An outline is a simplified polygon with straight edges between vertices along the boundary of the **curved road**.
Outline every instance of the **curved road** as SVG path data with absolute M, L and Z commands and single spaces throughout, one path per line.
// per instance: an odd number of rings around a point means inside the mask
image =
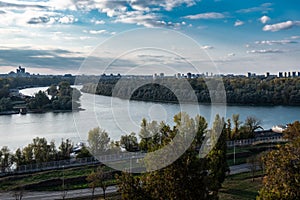
M 51 200 L 62 199 L 63 193 L 62 191 L 58 191 L 52 192 L 54 191 L 50 191 L 48 192 L 25 192 L 23 197 L 22 200 Z M 91 195 L 91 189 L 80 189 L 78 190 L 73 190 L 67 191 L 66 196 L 66 198 L 85 197 L 87 197 Z M 251 171 L 250 168 L 251 170 L 250 164 L 242 164 L 240 165 L 231 166 L 230 169 L 230 174 L 237 174 Z M 4 193 L 0 193 L 0 199 L 3 200 L 15 200 L 14 194 L 11 192 L 6 192 Z M 116 186 L 112 186 L 107 188 L 106 193 L 110 193 L 118 191 Z M 102 189 L 100 188 L 96 188 L 95 191 L 95 195 L 103 194 Z

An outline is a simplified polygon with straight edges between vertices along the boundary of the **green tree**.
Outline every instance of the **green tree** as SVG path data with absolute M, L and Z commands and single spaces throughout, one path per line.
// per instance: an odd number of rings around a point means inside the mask
M 211 138 L 213 147 L 211 151 L 210 151 L 208 155 L 209 163 L 209 171 L 214 181 L 214 185 L 213 183 L 215 195 L 217 195 L 218 191 L 221 187 L 223 182 L 224 182 L 226 175 L 229 171 L 229 165 L 228 167 L 226 156 L 227 152 L 226 135 L 225 122 L 223 118 L 221 119 L 219 115 L 216 115 L 211 132 Z
M 146 173 L 139 177 L 135 177 L 125 172 L 121 177 L 119 184 L 119 188 L 123 199 L 208 199 L 217 199 L 216 193 L 211 193 L 216 189 L 213 187 L 214 177 L 209 175 L 209 166 L 208 157 L 201 158 L 199 155 L 199 148 L 204 140 L 207 124 L 204 118 L 198 116 L 194 119 L 189 117 L 186 113 L 180 113 L 174 116 L 175 125 L 172 129 L 166 125 L 157 130 L 157 126 L 153 126 L 155 129 L 145 126 L 150 123 L 141 122 L 145 125 L 141 127 L 145 133 L 157 133 L 161 136 L 160 142 L 156 142 L 156 140 L 148 140 L 148 152 L 159 150 L 168 145 L 168 148 L 172 149 L 174 154 L 186 150 L 177 160 L 173 161 L 170 165 L 158 170 Z M 168 161 L 172 156 L 167 153 L 163 153 L 156 159 L 149 154 L 148 153 L 145 159 L 147 169 L 150 170 L 152 165 L 157 165 L 157 163 Z M 189 136 L 195 137 L 191 144 L 187 143 Z M 174 143 L 175 135 L 177 143 Z
M 13 106 L 12 107 L 12 102 L 10 98 L 6 98 L 4 97 L 0 99 L 0 112 L 5 111 L 7 111 L 12 110 Z
M 35 95 L 30 101 L 28 105 L 29 105 L 29 108 L 34 109 L 41 111 L 45 110 L 45 109 L 49 108 L 50 104 L 50 101 L 46 93 L 41 91 L 39 91 L 39 92 L 35 94 Z
M 94 171 L 90 174 L 88 175 L 86 179 L 89 183 L 89 187 L 93 188 L 92 189 L 92 198 L 93 200 L 95 188 L 97 187 L 101 187 L 103 191 L 103 195 L 105 200 L 106 198 L 106 190 L 108 186 L 108 184 L 107 182 L 110 177 L 111 179 L 111 176 L 109 172 L 105 172 L 105 167 L 104 166 L 98 167 L 96 171 Z
M 121 136 L 120 143 L 121 147 L 126 149 L 126 151 L 133 152 L 138 150 L 138 145 L 137 136 L 136 138 L 135 133 L 130 133 L 132 134 L 128 135 Z
M 227 119 L 226 128 L 226 132 L 227 138 L 226 136 L 227 140 L 232 140 L 232 135 L 231 122 L 230 118 Z
M 117 174 L 116 177 L 118 184 L 118 190 L 121 194 L 122 199 L 125 200 L 143 200 L 145 199 L 150 200 L 152 199 L 150 195 L 146 193 L 142 186 L 142 182 L 140 178 L 141 177 L 135 176 L 135 177 L 131 174 L 126 172 L 122 172 L 121 176 Z
M 263 186 L 259 193 L 257 199 L 268 200 L 291 199 L 298 199 L 300 195 L 300 157 L 300 122 L 295 122 L 289 125 L 286 132 L 287 134 L 292 133 L 291 135 L 293 139 L 291 142 L 279 147 L 277 149 L 270 152 L 264 157 L 264 163 L 266 176 L 264 178 L 263 182 Z
M 68 139 L 67 138 L 64 142 L 63 138 L 59 147 L 59 153 L 58 151 L 59 159 L 63 160 L 66 159 L 70 159 L 70 154 L 73 148 L 73 145 L 72 145 L 70 140 Z
M 7 146 L 3 146 L 0 151 L 0 168 L 1 172 L 5 172 L 9 171 L 11 167 L 13 164 L 14 159 L 12 153 L 11 155 L 10 151 Z
M 241 122 L 239 120 L 239 114 L 233 114 L 232 117 L 234 125 L 234 127 L 232 133 L 233 134 L 232 138 L 237 139 L 240 137 L 239 131 L 239 127 L 241 124 Z
M 101 129 L 98 127 L 89 131 L 88 136 L 89 151 L 90 151 L 93 156 L 103 155 L 106 153 L 109 148 L 110 139 L 107 132 L 106 131 Z

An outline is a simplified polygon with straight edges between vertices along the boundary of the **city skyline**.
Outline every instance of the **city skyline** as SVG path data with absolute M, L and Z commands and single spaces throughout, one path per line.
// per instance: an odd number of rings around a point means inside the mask
M 200 1 L 196 0 L 156 1 L 145 1 L 133 0 L 123 1 L 119 0 L 113 1 L 77 1 L 67 0 L 63 1 L 53 0 L 16 0 L 12 1 L 2 0 L 0 11 L 2 18 L 0 22 L 1 43 L 0 48 L 0 73 L 8 73 L 21 64 L 32 73 L 49 74 L 77 73 L 84 59 L 90 55 L 96 47 L 108 40 L 118 39 L 126 32 L 140 28 L 158 28 L 180 33 L 194 41 L 198 44 L 200 49 L 209 55 L 209 59 L 202 62 L 214 62 L 220 73 L 225 74 L 245 74 L 250 71 L 261 75 L 267 71 L 272 74 L 276 74 L 281 71 L 298 71 L 299 65 L 298 58 L 300 54 L 299 42 L 300 38 L 300 21 L 299 2 L 294 0 L 286 2 L 280 1 L 254 1 L 246 0 L 242 4 L 232 0 Z M 184 64 L 174 59 L 174 63 L 169 63 L 170 58 L 166 53 L 139 52 L 135 56 L 146 62 L 155 60 L 170 66 L 180 73 L 191 71 Z M 128 57 L 121 62 L 110 72 L 115 73 L 122 71 L 118 67 L 127 67 L 127 71 L 137 64 L 135 57 Z M 120 52 L 115 52 L 116 47 L 109 47 L 106 53 L 99 56 L 99 61 L 110 59 L 118 56 Z M 184 58 L 194 60 L 196 48 L 191 50 L 186 44 L 179 44 L 183 51 L 188 52 Z M 146 40 L 154 35 L 149 30 L 140 32 Z M 158 72 L 159 67 L 150 66 L 147 73 Z M 118 49 L 126 48 L 126 42 L 121 42 Z M 157 37 L 157 43 L 165 43 Z M 162 71 L 168 75 L 168 71 Z

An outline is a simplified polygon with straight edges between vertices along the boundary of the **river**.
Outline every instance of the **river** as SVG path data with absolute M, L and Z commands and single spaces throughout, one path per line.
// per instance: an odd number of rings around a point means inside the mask
M 34 137 L 44 137 L 49 141 L 54 140 L 58 146 L 61 140 L 69 138 L 75 143 L 81 141 L 86 142 L 88 131 L 93 128 L 99 126 L 107 131 L 112 139 L 118 140 L 122 134 L 126 134 L 139 131 L 139 125 L 143 117 L 149 120 L 165 121 L 172 125 L 173 116 L 180 111 L 188 112 L 192 117 L 199 113 L 203 116 L 212 124 L 214 111 L 223 113 L 226 118 L 230 118 L 234 114 L 240 114 L 240 120 L 244 121 L 247 116 L 254 116 L 261 120 L 263 128 L 269 129 L 274 125 L 290 123 L 300 119 L 300 107 L 278 106 L 226 106 L 226 107 L 206 105 L 182 105 L 159 103 L 132 101 L 122 100 L 121 99 L 82 93 L 81 106 L 85 111 L 62 113 L 54 113 L 50 112 L 41 114 L 12 115 L 0 116 L 0 147 L 8 146 L 12 151 L 19 147 L 23 147 L 30 143 Z M 22 94 L 31 95 L 40 90 L 47 90 L 44 86 L 43 88 L 32 88 L 21 90 Z

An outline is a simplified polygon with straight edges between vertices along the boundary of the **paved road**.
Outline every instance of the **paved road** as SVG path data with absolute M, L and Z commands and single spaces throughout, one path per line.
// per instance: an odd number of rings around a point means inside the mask
M 251 171 L 250 165 L 251 167 L 251 165 L 247 163 L 244 164 L 236 165 L 230 167 L 230 173 L 231 175 L 236 174 L 247 172 Z
M 52 192 L 28 192 L 24 193 L 24 196 L 22 200 L 51 200 L 62 199 L 63 192 L 54 192 L 50 191 Z M 91 195 L 91 189 L 79 189 L 81 190 L 76 190 L 68 191 L 66 197 L 67 198 L 82 197 Z M 250 164 L 244 164 L 232 166 L 230 168 L 230 174 L 237 174 L 250 171 Z M 0 193 L 0 200 L 15 200 L 14 196 L 13 198 L 13 193 Z M 108 187 L 106 193 L 110 193 L 118 191 L 116 186 L 110 186 L 112 187 Z M 95 193 L 95 195 L 102 194 L 102 189 L 100 188 L 96 188 Z
M 55 200 L 62 199 L 63 194 L 64 193 L 60 191 L 58 192 L 25 192 L 23 197 L 22 200 Z M 76 190 L 68 191 L 66 195 L 66 199 L 67 198 L 83 197 L 91 195 L 92 190 L 90 189 L 79 189 L 81 190 Z M 15 198 L 13 195 L 13 193 L 0 193 L 0 199 L 3 200 L 15 200 Z M 110 186 L 112 187 L 108 187 L 106 193 L 110 193 L 118 191 L 116 190 L 118 189 L 114 186 Z M 102 189 L 100 188 L 96 188 L 95 193 L 95 195 L 102 194 Z

